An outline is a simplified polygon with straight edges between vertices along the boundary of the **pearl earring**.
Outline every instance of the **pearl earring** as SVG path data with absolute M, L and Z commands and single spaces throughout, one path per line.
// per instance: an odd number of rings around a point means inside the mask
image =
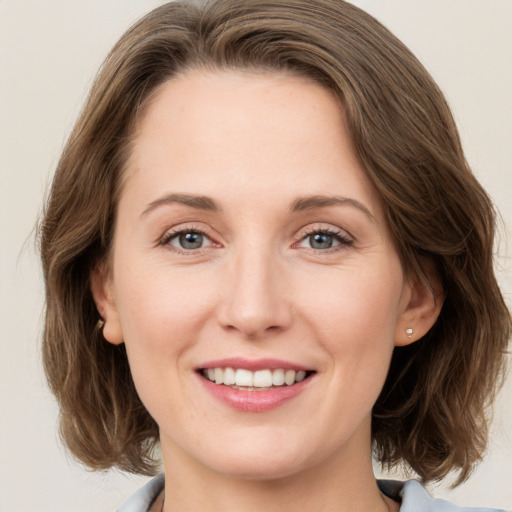
M 412 339 L 413 333 L 413 329 L 411 328 L 407 328 L 405 331 L 408 339 Z

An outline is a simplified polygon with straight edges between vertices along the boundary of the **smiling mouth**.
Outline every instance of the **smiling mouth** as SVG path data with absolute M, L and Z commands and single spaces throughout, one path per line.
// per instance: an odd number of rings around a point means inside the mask
M 263 369 L 255 371 L 241 368 L 224 367 L 216 367 L 214 368 L 205 368 L 199 369 L 200 375 L 206 379 L 218 385 L 226 386 L 236 390 L 251 391 L 267 391 L 273 389 L 292 386 L 307 379 L 316 372 L 312 371 L 287 369 Z

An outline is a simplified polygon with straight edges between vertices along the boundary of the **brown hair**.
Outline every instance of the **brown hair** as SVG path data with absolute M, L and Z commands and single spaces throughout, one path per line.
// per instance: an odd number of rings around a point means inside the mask
M 72 453 L 94 469 L 116 466 L 128 471 L 148 474 L 153 471 L 152 449 L 158 438 L 158 427 L 137 397 L 124 348 L 106 342 L 97 326 L 98 314 L 90 292 L 90 273 L 109 252 L 124 161 L 129 153 L 134 125 L 152 93 L 165 81 L 193 67 L 224 68 L 250 68 L 292 72 L 312 79 L 331 90 L 345 104 L 347 121 L 355 149 L 382 198 L 392 234 L 406 273 L 413 279 L 426 279 L 425 262 L 432 266 L 444 289 L 445 301 L 438 321 L 422 340 L 394 351 L 388 378 L 373 410 L 373 434 L 375 454 L 386 466 L 405 462 L 425 480 L 440 479 L 451 470 L 459 470 L 459 482 L 465 480 L 487 444 L 486 409 L 493 399 L 502 375 L 510 328 L 510 318 L 494 276 L 492 256 L 495 216 L 490 200 L 468 168 L 450 110 L 436 84 L 410 51 L 376 20 L 355 6 L 340 0 L 214 0 L 203 3 L 178 1 L 158 7 L 133 26 L 119 41 L 108 56 L 59 161 L 41 227 L 41 250 L 46 286 L 46 319 L 43 340 L 43 359 L 49 383 L 60 404 L 62 436 Z

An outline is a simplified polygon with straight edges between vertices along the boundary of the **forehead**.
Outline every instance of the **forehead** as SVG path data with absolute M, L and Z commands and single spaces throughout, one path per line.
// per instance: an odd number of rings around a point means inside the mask
M 360 199 L 378 203 L 376 194 L 354 150 L 346 126 L 343 107 L 329 90 L 302 77 L 283 73 L 244 71 L 211 71 L 191 70 L 163 84 L 148 103 L 138 123 L 134 136 L 133 150 L 126 169 L 126 182 L 136 180 L 138 188 L 153 189 L 153 193 L 163 186 L 171 187 L 173 192 L 198 192 L 208 195 L 218 195 L 219 182 L 223 184 L 223 193 L 242 189 L 249 183 L 253 193 L 281 192 L 293 200 L 293 195 L 343 193 L 345 188 Z
M 330 91 L 304 77 L 282 72 L 246 70 L 219 70 L 211 71 L 192 69 L 163 83 L 151 96 L 140 116 L 134 136 L 137 141 L 168 134 L 181 141 L 185 140 L 190 144 L 196 142 L 207 144 L 213 134 L 230 135 L 226 142 L 230 142 L 237 136 L 241 139 L 249 135 L 256 142 L 269 142 L 264 138 L 255 138 L 261 135 L 275 136 L 277 132 L 284 142 L 286 135 L 309 137 L 308 126 L 313 119 L 324 124 L 326 129 L 336 129 L 344 124 L 344 112 L 341 104 Z

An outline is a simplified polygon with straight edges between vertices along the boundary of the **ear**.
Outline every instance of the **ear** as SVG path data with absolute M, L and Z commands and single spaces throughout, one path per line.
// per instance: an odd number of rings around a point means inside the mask
M 431 267 L 427 273 L 428 283 L 420 279 L 407 283 L 404 292 L 404 304 L 402 312 L 399 316 L 397 323 L 395 335 L 395 346 L 406 346 L 420 339 L 429 331 L 436 321 L 440 313 L 444 299 L 442 288 Z
M 115 298 L 114 289 L 111 273 L 103 264 L 96 267 L 91 274 L 90 283 L 91 292 L 100 316 L 104 323 L 102 331 L 105 339 L 109 342 L 116 345 L 122 344 L 124 339 Z

